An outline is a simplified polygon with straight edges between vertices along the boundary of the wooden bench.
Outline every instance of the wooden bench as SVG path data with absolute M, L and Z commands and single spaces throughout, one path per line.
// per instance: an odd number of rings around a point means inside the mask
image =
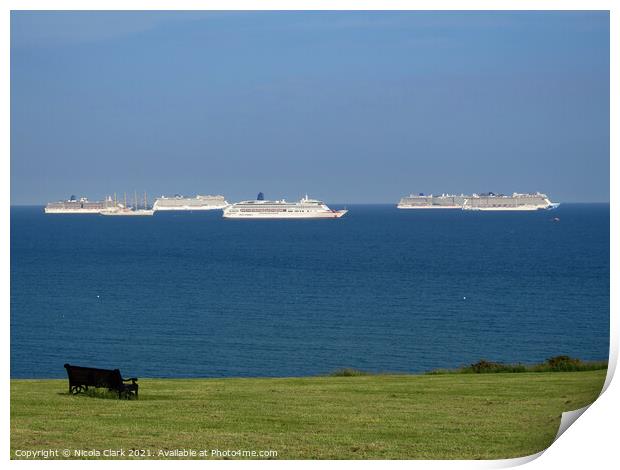
M 110 391 L 116 391 L 119 398 L 124 398 L 138 397 L 138 389 L 137 378 L 122 379 L 119 369 L 110 370 L 76 366 L 68 364 L 63 364 L 67 371 L 69 382 L 69 393 L 74 395 L 87 391 L 89 387 L 100 388 L 106 388 Z

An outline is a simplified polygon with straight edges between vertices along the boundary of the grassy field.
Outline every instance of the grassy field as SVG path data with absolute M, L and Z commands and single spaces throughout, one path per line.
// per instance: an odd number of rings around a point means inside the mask
M 139 401 L 67 395 L 67 380 L 11 380 L 11 457 L 16 459 L 18 450 L 55 449 L 86 450 L 123 449 L 126 459 L 129 449 L 142 449 L 157 458 L 160 450 L 188 449 L 207 450 L 207 457 L 212 459 L 211 450 L 276 450 L 278 459 L 454 459 L 485 459 L 524 456 L 543 450 L 551 443 L 557 431 L 562 411 L 578 409 L 595 400 L 602 387 L 606 370 L 580 372 L 500 374 L 394 375 L 270 379 L 141 379 Z

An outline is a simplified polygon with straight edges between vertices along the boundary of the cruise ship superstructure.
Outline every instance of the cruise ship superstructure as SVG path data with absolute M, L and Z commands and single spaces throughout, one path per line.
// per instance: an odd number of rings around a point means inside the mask
M 436 195 L 425 195 L 421 193 L 417 195 L 412 194 L 408 196 L 401 198 L 397 206 L 400 209 L 462 209 L 465 198 L 464 195 L 443 194 L 438 196 Z
M 346 214 L 348 210 L 332 210 L 323 201 L 308 198 L 308 195 L 296 202 L 288 202 L 284 200 L 264 200 L 263 194 L 259 193 L 258 199 L 243 201 L 230 205 L 223 209 L 223 217 L 228 218 L 253 219 L 323 219 L 327 218 L 331 219 L 340 218 Z
M 98 214 L 104 211 L 116 210 L 121 207 L 111 197 L 107 197 L 104 201 L 90 201 L 85 197 L 76 198 L 75 196 L 71 196 L 69 200 L 48 203 L 44 210 L 46 214 Z
M 443 194 L 439 196 L 422 194 L 406 196 L 401 199 L 397 206 L 400 209 L 456 209 L 482 211 L 531 211 L 549 209 L 554 209 L 560 204 L 551 202 L 547 195 L 542 193 L 514 193 L 511 195 L 495 194 L 490 192 L 486 193 L 467 195 L 462 195 Z
M 532 211 L 549 209 L 553 209 L 559 206 L 559 203 L 555 203 L 551 202 L 547 195 L 542 193 L 514 193 L 511 195 L 506 195 L 489 193 L 483 194 L 474 194 L 466 198 L 463 204 L 463 210 L 498 211 Z
M 184 197 L 180 195 L 176 195 L 171 197 L 162 196 L 156 199 L 153 205 L 153 211 L 197 211 L 223 209 L 229 204 L 222 195 L 198 195 L 194 197 Z

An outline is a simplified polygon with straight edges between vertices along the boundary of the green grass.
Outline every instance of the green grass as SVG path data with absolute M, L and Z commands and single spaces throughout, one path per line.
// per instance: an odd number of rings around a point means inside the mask
M 66 380 L 11 380 L 11 458 L 16 450 L 55 449 L 147 449 L 156 454 L 159 449 L 213 449 L 276 450 L 278 459 L 486 459 L 524 456 L 543 450 L 551 443 L 557 431 L 562 412 L 583 407 L 595 400 L 602 387 L 606 371 L 595 371 L 555 373 L 412 375 L 378 375 L 335 377 L 234 379 L 141 379 L 139 400 L 119 400 L 96 396 L 68 396 Z

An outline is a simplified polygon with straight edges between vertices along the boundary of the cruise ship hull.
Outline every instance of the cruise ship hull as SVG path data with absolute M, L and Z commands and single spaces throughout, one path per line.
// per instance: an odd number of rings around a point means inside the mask
M 292 213 L 271 214 L 249 213 L 228 213 L 224 211 L 223 217 L 230 219 L 291 219 L 333 219 L 342 217 L 349 211 L 345 210 L 339 210 L 337 211 L 311 213 Z
M 435 206 L 431 205 L 425 206 L 418 206 L 408 205 L 398 204 L 397 207 L 399 209 L 418 209 L 425 210 L 446 209 L 452 209 L 450 210 L 458 209 L 462 209 L 462 206 Z
M 528 206 L 506 207 L 474 207 L 464 206 L 462 210 L 479 211 L 528 211 L 549 210 L 555 207 L 549 206 Z
M 472 211 L 531 211 L 544 210 L 548 207 L 525 206 L 515 207 L 468 207 L 466 206 L 461 209 Z

